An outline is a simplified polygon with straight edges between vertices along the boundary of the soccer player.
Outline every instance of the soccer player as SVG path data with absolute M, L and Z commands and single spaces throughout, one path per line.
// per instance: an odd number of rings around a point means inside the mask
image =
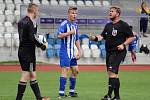
M 131 25 L 130 28 L 132 31 L 134 36 L 134 40 L 130 43 L 128 47 L 128 51 L 132 52 L 131 53 L 131 57 L 133 62 L 136 62 L 136 48 L 138 40 L 138 38 L 137 33 L 133 31 L 133 27 Z
M 69 6 L 68 13 L 68 19 L 64 20 L 61 24 L 58 30 L 58 38 L 62 39 L 61 40 L 60 57 L 61 74 L 60 79 L 59 96 L 59 98 L 62 98 L 68 96 L 66 95 L 65 94 L 65 89 L 67 78 L 68 71 L 70 68 L 71 72 L 71 75 L 69 81 L 70 79 L 70 90 L 69 97 L 76 97 L 78 96 L 76 92 L 75 94 L 76 79 L 79 70 L 78 69 L 77 60 L 80 59 L 81 51 L 80 47 L 80 43 L 78 35 L 78 28 L 76 23 L 75 23 L 77 15 L 77 7 L 72 7 L 74 6 L 70 7 Z M 76 55 L 74 50 L 75 48 L 75 44 L 78 50 L 78 51 Z
M 112 22 L 111 22 L 107 24 L 106 25 L 103 31 L 100 35 L 96 36 L 90 36 L 89 39 L 94 41 L 98 41 L 104 39 L 106 40 L 105 44 L 106 50 L 106 62 L 107 70 L 109 78 L 108 87 L 108 93 L 100 100 L 120 100 L 120 96 L 119 92 L 120 84 L 118 72 L 119 70 L 119 66 L 120 64 L 124 59 L 126 55 L 127 50 L 126 49 L 126 45 L 130 44 L 133 40 L 133 33 L 128 24 L 120 19 L 121 9 L 119 7 L 113 6 L 114 7 L 110 7 L 109 13 L 109 17 Z M 112 93 L 114 90 L 114 97 L 112 98 L 111 99 Z
M 40 49 L 45 50 L 47 48 L 46 44 L 43 44 L 39 42 L 36 40 L 34 35 L 36 35 L 37 31 L 37 24 L 34 22 L 39 13 L 38 9 L 39 9 L 37 5 L 32 3 L 28 5 L 27 11 L 27 15 L 19 21 L 18 26 L 19 39 L 20 43 L 19 42 L 18 56 L 22 71 L 22 72 L 21 78 L 18 85 L 18 90 L 16 98 L 16 100 L 22 100 L 26 87 L 28 79 L 30 81 L 30 85 L 35 95 L 37 100 L 46 100 L 41 95 L 38 83 L 36 79 L 36 63 L 35 50 L 36 46 L 42 48 Z

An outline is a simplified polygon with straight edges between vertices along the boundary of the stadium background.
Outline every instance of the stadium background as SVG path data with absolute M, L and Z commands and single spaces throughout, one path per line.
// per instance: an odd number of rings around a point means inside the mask
M 36 53 L 38 62 L 42 62 L 39 66 L 38 79 L 42 89 L 42 95 L 50 96 L 52 100 L 57 100 L 56 98 L 58 90 L 59 64 L 59 46 L 60 40 L 56 39 L 57 33 L 57 29 L 59 24 L 63 19 L 67 17 L 67 10 L 68 6 L 73 5 L 77 5 L 79 12 L 78 18 L 77 22 L 79 26 L 79 32 L 81 41 L 81 45 L 83 52 L 81 59 L 79 61 L 81 72 L 79 76 L 77 89 L 81 97 L 76 100 L 99 100 L 101 96 L 103 96 L 106 90 L 106 87 L 104 87 L 107 81 L 106 78 L 105 67 L 103 66 L 105 63 L 105 54 L 104 41 L 98 43 L 94 43 L 90 41 L 86 38 L 90 33 L 95 34 L 99 34 L 103 29 L 104 25 L 108 22 L 107 16 L 108 10 L 111 5 L 117 5 L 122 7 L 122 14 L 121 18 L 126 21 L 133 26 L 133 30 L 140 35 L 139 28 L 140 15 L 136 12 L 142 0 L 0 0 L 0 60 L 1 64 L 0 69 L 0 100 L 12 100 L 12 98 L 15 98 L 16 87 L 20 74 L 18 73 L 19 69 L 19 65 L 15 63 L 15 64 L 11 62 L 18 62 L 17 53 L 19 42 L 17 27 L 17 23 L 20 18 L 23 17 L 26 11 L 26 5 L 31 2 L 38 4 L 40 7 L 40 16 L 37 21 L 39 26 L 38 33 L 46 36 L 48 40 L 49 44 L 49 48 L 44 52 L 39 49 L 37 49 Z M 121 79 L 122 85 L 121 94 L 124 100 L 148 100 L 150 96 L 148 93 L 150 92 L 149 87 L 149 81 L 150 59 L 149 55 L 143 53 L 139 53 L 139 47 L 143 44 L 148 45 L 148 49 L 150 47 L 149 38 L 139 37 L 137 48 L 137 62 L 133 64 L 130 57 L 130 53 L 128 53 L 125 62 L 122 64 L 126 65 L 121 67 Z M 28 87 L 24 100 L 33 100 L 34 98 L 32 92 Z M 149 4 L 150 4 L 150 0 L 145 0 Z M 149 36 L 149 26 L 147 33 Z M 4 65 L 3 62 L 8 62 L 8 63 Z M 43 62 L 47 64 L 43 64 Z

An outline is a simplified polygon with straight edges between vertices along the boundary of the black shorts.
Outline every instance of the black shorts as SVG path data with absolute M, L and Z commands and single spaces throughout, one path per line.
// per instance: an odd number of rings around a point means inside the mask
M 110 71 L 116 74 L 118 74 L 119 68 L 120 63 L 124 61 L 127 51 L 125 50 L 123 51 L 109 52 L 106 53 L 106 61 L 107 71 Z
M 22 70 L 25 71 L 30 71 L 28 72 L 36 71 L 36 60 L 34 54 L 32 55 L 26 54 L 22 52 L 18 52 L 18 56 L 20 65 Z

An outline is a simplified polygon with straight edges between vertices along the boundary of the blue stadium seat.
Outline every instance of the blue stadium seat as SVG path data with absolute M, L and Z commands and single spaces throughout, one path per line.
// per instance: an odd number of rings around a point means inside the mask
M 55 44 L 61 44 L 61 39 L 56 38 L 55 40 Z
M 46 34 L 46 36 L 48 44 L 52 45 L 53 47 L 55 43 L 55 41 L 54 36 L 51 34 Z
M 105 45 L 105 40 L 100 40 L 102 41 L 98 41 L 98 45 Z
M 46 36 L 47 39 L 52 38 L 53 38 L 51 34 L 47 33 Z
M 81 34 L 79 37 L 80 41 L 81 40 L 85 38 L 88 38 L 88 35 L 86 34 Z
M 51 38 L 47 39 L 48 44 L 49 44 L 53 46 L 54 46 L 55 42 L 54 38 Z
M 54 48 L 56 57 L 59 57 L 60 47 L 60 46 L 61 45 L 58 44 L 54 45 Z
M 94 44 L 98 46 L 98 42 L 93 41 L 89 41 L 89 45 L 90 47 L 93 43 Z
M 106 58 L 106 52 L 105 45 L 103 44 L 101 46 L 100 44 L 100 49 L 101 55 L 100 53 L 101 58 Z
M 48 48 L 46 50 L 46 54 L 47 58 L 52 58 L 54 55 L 54 50 L 52 46 L 53 45 L 48 44 Z
M 55 39 L 59 37 L 57 36 L 59 35 L 55 34 L 53 35 Z
M 79 38 L 81 42 L 81 44 L 85 44 L 89 45 L 89 38 L 87 34 L 81 34 L 79 37 Z

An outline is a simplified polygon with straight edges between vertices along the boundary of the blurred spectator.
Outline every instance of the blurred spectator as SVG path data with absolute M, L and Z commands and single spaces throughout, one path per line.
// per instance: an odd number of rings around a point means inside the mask
M 150 13 L 150 9 L 148 7 L 146 2 L 144 0 L 141 5 L 141 9 L 140 7 L 139 12 L 141 13 L 140 26 L 140 31 L 144 38 L 145 37 L 149 37 L 144 33 L 146 33 L 148 24 L 148 20 Z
M 103 6 L 103 0 L 100 0 L 101 5 Z

